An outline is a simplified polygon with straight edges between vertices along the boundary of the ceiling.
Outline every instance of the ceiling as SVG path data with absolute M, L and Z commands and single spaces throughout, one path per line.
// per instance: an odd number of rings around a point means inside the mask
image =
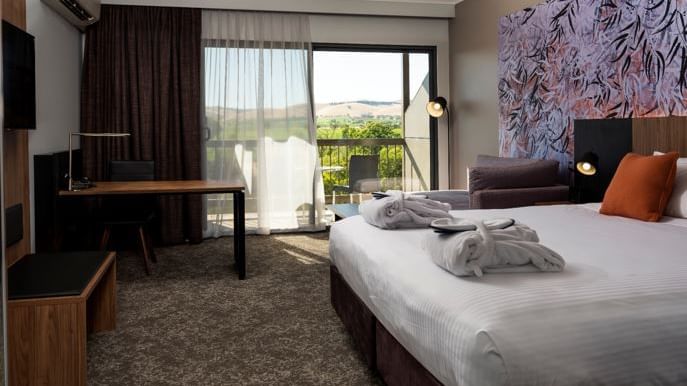
M 166 6 L 190 7 L 216 9 L 253 10 L 264 11 L 295 12 L 331 14 L 366 15 L 416 17 L 443 18 L 454 18 L 454 6 L 463 0 L 103 0 L 103 4 Z

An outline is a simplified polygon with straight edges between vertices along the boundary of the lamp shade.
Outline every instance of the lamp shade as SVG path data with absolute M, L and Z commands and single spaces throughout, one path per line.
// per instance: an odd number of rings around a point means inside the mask
M 584 175 L 588 176 L 592 176 L 596 174 L 598 170 L 599 159 L 598 155 L 592 152 L 586 152 L 576 163 L 576 168 L 578 172 Z
M 447 100 L 443 97 L 437 97 L 430 100 L 427 104 L 426 108 L 429 115 L 435 118 L 440 118 L 446 113 L 447 109 Z

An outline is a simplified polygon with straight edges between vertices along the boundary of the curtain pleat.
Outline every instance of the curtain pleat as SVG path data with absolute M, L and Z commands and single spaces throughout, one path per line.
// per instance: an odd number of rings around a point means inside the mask
M 211 137 L 206 143 L 205 175 L 211 179 L 243 181 L 247 187 L 247 213 L 254 221 L 249 222 L 248 228 L 260 234 L 282 231 L 324 229 L 324 195 L 318 157 L 316 131 L 314 123 L 309 63 L 312 51 L 308 16 L 303 15 L 254 12 L 209 11 L 203 11 L 202 32 L 204 51 L 204 85 L 205 123 Z M 220 236 L 231 232 L 229 219 L 232 213 L 231 196 L 217 195 L 208 198 L 208 220 L 206 236 Z
M 102 5 L 101 20 L 86 31 L 81 102 L 81 131 L 86 132 L 127 132 L 132 134 L 128 139 L 82 139 L 85 174 L 95 181 L 107 178 L 107 168 L 109 160 L 155 160 L 156 179 L 169 180 L 202 179 L 201 156 L 201 11 L 197 9 Z M 203 222 L 201 196 L 166 196 L 160 197 L 159 232 L 161 241 L 166 244 L 201 241 Z

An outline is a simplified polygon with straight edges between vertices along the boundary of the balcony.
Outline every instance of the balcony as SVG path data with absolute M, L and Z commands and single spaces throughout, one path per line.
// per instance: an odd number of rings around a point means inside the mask
M 317 140 L 322 169 L 326 203 L 339 202 L 357 202 L 365 198 L 365 194 L 353 193 L 334 192 L 335 185 L 348 185 L 349 179 L 349 160 L 352 155 L 379 155 L 378 174 L 380 190 L 398 190 L 411 191 L 428 190 L 430 186 L 429 181 L 429 147 L 415 139 L 409 138 L 365 138 L 361 139 L 321 139 Z M 421 152 L 423 157 L 418 157 L 418 149 L 425 150 Z

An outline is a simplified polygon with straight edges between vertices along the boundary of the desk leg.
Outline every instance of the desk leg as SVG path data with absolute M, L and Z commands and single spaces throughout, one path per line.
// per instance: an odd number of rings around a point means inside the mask
M 245 195 L 242 191 L 233 193 L 234 215 L 234 256 L 235 264 L 240 280 L 244 280 L 246 275 L 245 237 Z

